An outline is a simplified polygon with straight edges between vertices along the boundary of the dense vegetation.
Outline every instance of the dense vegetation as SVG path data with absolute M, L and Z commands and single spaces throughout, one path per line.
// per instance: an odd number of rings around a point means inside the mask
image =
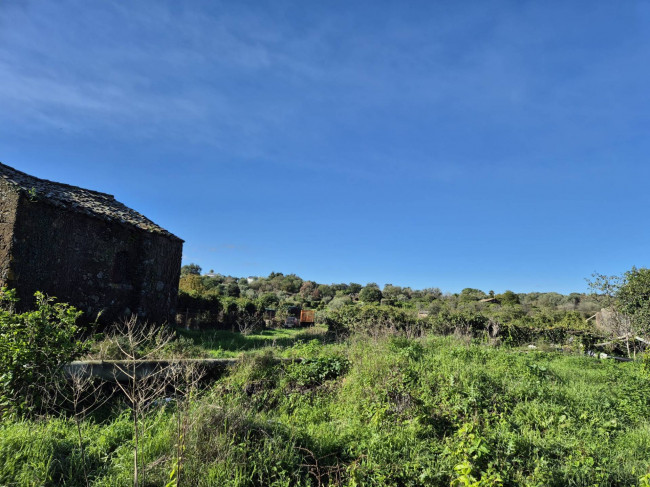
M 369 304 L 380 304 L 435 313 L 442 307 L 453 309 L 463 308 L 482 309 L 496 304 L 501 305 L 520 306 L 525 313 L 532 310 L 555 311 L 576 311 L 586 314 L 593 313 L 601 307 L 592 294 L 574 293 L 563 295 L 556 293 L 531 293 L 517 294 L 511 291 L 496 295 L 492 290 L 487 293 L 477 289 L 467 288 L 456 294 L 444 293 L 439 288 L 430 288 L 419 290 L 387 284 L 382 289 L 375 283 L 369 283 L 364 286 L 357 283 L 321 284 L 300 278 L 294 274 L 271 273 L 268 277 L 255 277 L 239 278 L 210 272 L 201 276 L 201 267 L 195 264 L 184 265 L 181 272 L 179 309 L 181 313 L 185 308 L 196 309 L 202 306 L 209 308 L 209 300 L 229 303 L 238 298 L 254 304 L 261 308 L 294 305 L 322 309 L 335 309 L 358 302 Z M 205 302 L 191 300 L 204 297 Z
M 467 288 L 456 294 L 443 293 L 437 288 L 418 290 L 387 284 L 381 289 L 373 282 L 365 286 L 355 283 L 326 285 L 304 280 L 293 274 L 272 273 L 267 277 L 236 278 L 212 273 L 200 276 L 201 268 L 194 263 L 183 267 L 179 295 L 179 323 L 197 328 L 235 330 L 263 326 L 264 309 L 276 309 L 275 324 L 282 324 L 290 306 L 318 309 L 318 320 L 334 328 L 336 322 L 349 321 L 354 317 L 366 316 L 371 322 L 426 332 L 447 333 L 455 330 L 481 333 L 488 327 L 494 337 L 502 337 L 509 342 L 531 340 L 543 335 L 552 340 L 554 334 L 566 334 L 567 329 L 581 332 L 594 328 L 586 322 L 604 305 L 600 294 L 516 293 L 509 291 L 500 294 Z
M 133 321 L 84 343 L 76 339 L 75 310 L 39 296 L 34 313 L 14 314 L 10 291 L 1 314 L 0 353 L 9 360 L 2 370 L 3 419 L 0 425 L 0 485 L 130 486 L 162 485 L 222 486 L 431 486 L 567 486 L 650 485 L 650 361 L 641 354 L 627 363 L 599 358 L 593 343 L 597 339 L 615 340 L 622 329 L 647 337 L 650 271 L 636 268 L 617 279 L 598 275 L 594 280 L 595 295 L 517 294 L 509 292 L 493 296 L 471 288 L 454 295 L 392 287 L 346 285 L 315 298 L 322 285 L 308 284 L 309 292 L 301 293 L 306 281 L 276 273 L 264 278 L 229 281 L 225 276 L 203 276 L 196 265 L 181 278 L 181 302 L 202 306 L 198 329 L 150 329 Z M 154 380 L 130 381 L 123 389 L 100 381 L 60 383 L 51 374 L 58 365 L 80 354 L 105 359 L 176 358 L 183 357 L 238 357 L 236 365 L 211 382 L 185 372 L 162 386 Z M 265 306 L 281 309 L 291 303 L 318 308 L 319 325 L 311 329 L 227 331 L 228 325 L 259 319 Z M 616 328 L 596 327 L 591 314 L 606 304 L 615 317 Z M 33 391 L 54 383 L 60 391 L 39 401 Z M 169 378 L 172 367 L 158 376 Z
M 71 360 L 84 351 L 85 345 L 79 341 L 78 329 L 75 322 L 81 313 L 66 304 L 54 302 L 53 298 L 47 298 L 40 293 L 36 293 L 36 306 L 34 311 L 22 313 L 14 313 L 14 306 L 17 301 L 14 291 L 3 288 L 0 292 L 0 417 L 17 414 L 23 414 L 38 410 L 42 407 L 42 398 L 48 394 L 48 384 L 41 380 L 53 369 Z
M 287 348 L 276 347 L 243 356 L 239 366 L 192 401 L 186 413 L 174 403 L 151 408 L 146 417 L 140 448 L 145 467 L 141 485 L 166 485 L 173 471 L 179 413 L 188 415 L 181 485 L 414 485 L 644 485 L 640 479 L 650 473 L 650 379 L 641 362 L 619 363 L 560 353 L 497 348 L 440 337 L 419 338 L 381 337 L 369 341 L 353 339 L 340 343 L 299 342 Z M 29 421 L 5 422 L 0 428 L 0 485 L 85 485 L 73 421 L 64 415 Z M 109 415 L 88 418 L 82 425 L 91 485 L 126 486 L 132 483 L 133 427 L 127 406 L 115 403 Z M 270 354 L 307 359 L 300 363 L 275 363 Z

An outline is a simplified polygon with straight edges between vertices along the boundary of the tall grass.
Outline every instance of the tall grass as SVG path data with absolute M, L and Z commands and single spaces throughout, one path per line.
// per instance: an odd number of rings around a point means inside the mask
M 388 486 L 473 485 L 587 486 L 640 485 L 640 478 L 650 473 L 650 377 L 640 363 L 620 363 L 561 353 L 492 348 L 477 344 L 466 344 L 449 337 L 427 337 L 420 339 L 388 338 L 373 340 L 350 340 L 340 344 L 300 343 L 286 350 L 284 355 L 305 357 L 303 363 L 276 363 L 267 352 L 244 356 L 238 367 L 190 404 L 182 485 L 205 486 L 384 485 Z M 42 421 L 4 423 L 0 428 L 0 485 L 84 485 L 73 424 L 62 417 Z M 129 486 L 132 454 L 130 423 L 124 413 L 103 422 L 88 420 L 84 424 L 92 486 Z M 150 408 L 142 447 L 146 462 L 146 485 L 166 485 L 173 467 L 175 407 Z

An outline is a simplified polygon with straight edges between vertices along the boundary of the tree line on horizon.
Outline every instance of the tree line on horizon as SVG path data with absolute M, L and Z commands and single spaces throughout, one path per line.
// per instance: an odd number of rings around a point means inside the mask
M 444 334 L 453 333 L 477 336 L 488 334 L 508 337 L 510 341 L 520 342 L 541 337 L 549 340 L 564 339 L 567 333 L 589 334 L 594 327 L 589 321 L 603 307 L 602 300 L 596 294 L 574 293 L 567 295 L 552 292 L 515 293 L 509 290 L 499 294 L 466 287 L 459 293 L 443 293 L 438 287 L 420 290 L 388 284 L 381 288 L 375 282 L 364 285 L 357 283 L 323 284 L 291 274 L 273 272 L 266 277 L 241 277 L 227 276 L 213 272 L 201 274 L 202 268 L 196 264 L 183 266 L 179 285 L 178 324 L 195 328 L 237 330 L 247 333 L 265 327 L 282 325 L 293 306 L 316 310 L 316 322 L 326 324 L 334 334 L 345 334 L 360 328 L 375 333 L 384 328 L 400 329 L 409 334 L 436 333 Z M 267 312 L 273 308 L 275 315 L 270 321 Z
M 358 302 L 426 311 L 435 311 L 443 301 L 453 308 L 466 307 L 472 303 L 474 308 L 486 307 L 490 304 L 520 306 L 527 310 L 534 308 L 561 311 L 577 311 L 585 315 L 597 312 L 601 308 L 598 300 L 588 293 L 571 293 L 567 295 L 554 292 L 544 292 L 516 293 L 510 290 L 499 293 L 466 287 L 458 293 L 443 293 L 437 286 L 419 290 L 387 283 L 382 287 L 373 282 L 363 285 L 354 282 L 325 284 L 301 278 L 295 274 L 284 274 L 280 272 L 272 272 L 266 277 L 237 277 L 216 273 L 212 270 L 202 275 L 202 269 L 198 264 L 192 263 L 182 267 L 179 289 L 181 295 L 186 294 L 197 296 L 247 299 L 268 308 L 284 305 L 320 309 L 335 309 Z
M 593 275 L 587 281 L 591 292 L 563 294 L 552 292 L 515 293 L 509 290 L 499 294 L 468 287 L 457 293 L 442 293 L 438 287 L 420 290 L 387 284 L 382 289 L 375 283 L 362 284 L 354 283 L 323 284 L 291 274 L 273 272 L 266 277 L 236 277 L 210 272 L 202 276 L 199 264 L 184 265 L 180 277 L 178 308 L 180 313 L 186 313 L 183 323 L 189 327 L 187 318 L 193 310 L 191 325 L 196 327 L 232 329 L 247 333 L 267 325 L 281 325 L 293 306 L 317 310 L 316 321 L 327 325 L 331 332 L 342 334 L 363 330 L 373 333 L 382 333 L 381 329 L 400 330 L 408 335 L 417 336 L 427 333 L 454 334 L 503 340 L 512 344 L 541 339 L 560 344 L 572 336 L 584 341 L 585 351 L 598 341 L 614 339 L 613 348 L 624 339 L 627 356 L 634 355 L 638 347 L 644 348 L 650 341 L 650 269 L 635 267 L 619 276 Z M 274 309 L 276 314 L 272 321 L 268 321 L 267 309 Z

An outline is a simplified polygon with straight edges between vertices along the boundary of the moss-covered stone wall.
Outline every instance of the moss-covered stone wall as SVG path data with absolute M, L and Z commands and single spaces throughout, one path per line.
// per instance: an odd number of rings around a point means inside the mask
M 4 181 L 0 179 L 0 286 L 10 285 L 14 276 L 11 268 L 14 227 L 15 223 L 19 196 L 17 192 Z
M 12 253 L 12 268 L 18 294 L 24 307 L 31 305 L 33 292 L 39 290 L 73 305 L 83 311 L 85 321 L 94 321 L 98 316 L 101 323 L 110 323 L 135 313 L 152 322 L 171 321 L 174 316 L 182 248 L 182 242 L 177 239 L 147 232 L 126 224 L 101 220 L 84 214 L 50 205 L 45 201 L 21 195 L 18 201 Z

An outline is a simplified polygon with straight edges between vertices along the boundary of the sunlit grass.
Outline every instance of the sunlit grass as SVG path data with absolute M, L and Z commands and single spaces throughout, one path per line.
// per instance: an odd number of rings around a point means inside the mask
M 650 470 L 650 377 L 640 362 L 623 363 L 551 351 L 499 348 L 437 336 L 414 339 L 384 337 L 379 339 L 357 338 L 326 344 L 319 329 L 269 330 L 245 337 L 222 332 L 180 332 L 206 350 L 241 356 L 240 362 L 192 403 L 188 411 L 191 427 L 183 437 L 186 444 L 185 485 L 255 486 L 324 485 L 440 486 L 459 485 L 490 486 L 635 486 Z M 44 421 L 7 422 L 0 430 L 0 485 L 80 485 L 79 454 L 72 422 L 56 416 Z M 101 422 L 90 419 L 83 424 L 94 486 L 129 486 L 132 452 L 130 422 L 118 404 L 112 418 Z M 165 485 L 173 468 L 174 425 L 177 412 L 173 405 L 149 411 L 141 450 L 148 466 L 148 485 Z M 303 357 L 306 361 L 278 362 L 276 357 Z
M 301 342 L 312 340 L 322 340 L 328 330 L 322 326 L 315 326 L 308 328 L 274 328 L 262 330 L 245 336 L 240 333 L 221 330 L 211 330 L 200 331 L 177 328 L 177 333 L 181 336 L 193 340 L 194 344 L 199 347 L 212 358 L 232 358 L 239 357 L 244 352 L 255 350 L 271 349 L 277 352 Z

